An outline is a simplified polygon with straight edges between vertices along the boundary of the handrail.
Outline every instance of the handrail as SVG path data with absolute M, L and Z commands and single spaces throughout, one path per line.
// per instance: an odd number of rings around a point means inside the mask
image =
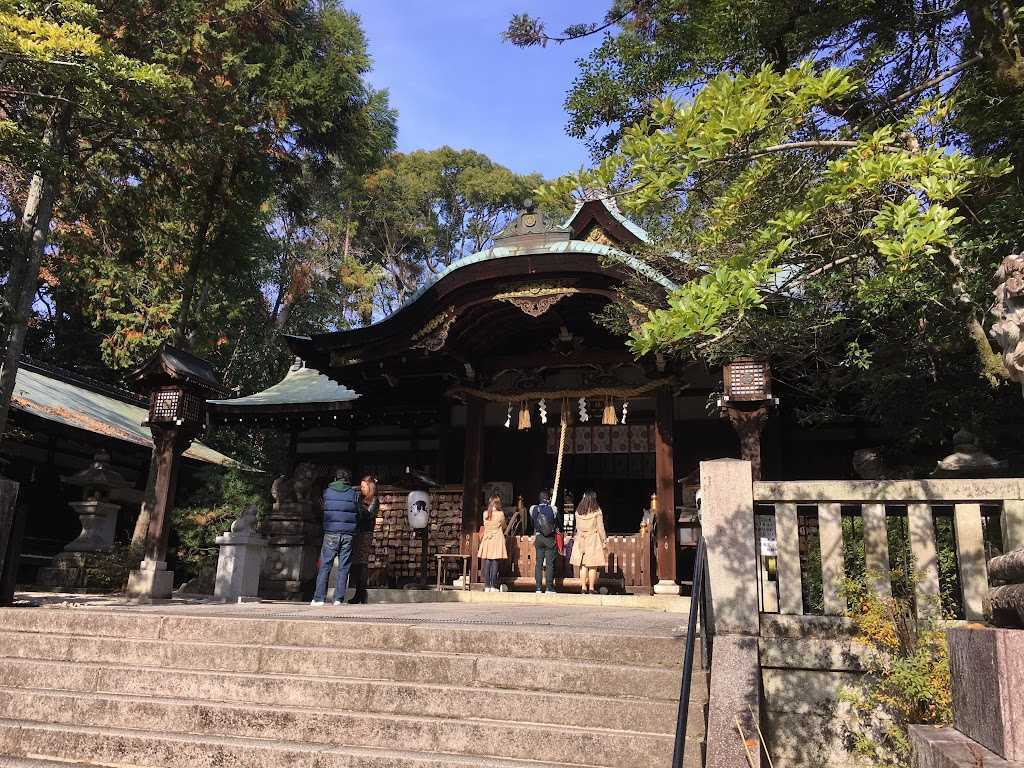
M 704 596 L 704 572 L 705 544 L 703 536 L 699 536 L 695 560 L 689 613 L 683 663 L 674 747 L 672 762 L 672 768 L 682 768 L 690 702 L 692 670 L 696 638 L 697 612 L 701 612 L 701 637 L 706 637 L 708 629 L 707 609 L 703 604 Z M 705 640 L 702 644 L 702 667 L 709 651 Z

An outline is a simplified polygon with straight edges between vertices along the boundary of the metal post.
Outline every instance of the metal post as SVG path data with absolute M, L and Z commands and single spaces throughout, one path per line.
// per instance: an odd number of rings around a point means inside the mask
M 690 701 L 691 682 L 697 619 L 702 600 L 705 547 L 703 536 L 699 539 L 695 559 L 693 580 L 685 646 L 679 704 L 677 714 L 677 723 L 672 763 L 672 768 L 682 768 L 685 748 L 685 739 L 688 722 L 688 713 Z M 706 618 L 702 616 L 702 628 Z

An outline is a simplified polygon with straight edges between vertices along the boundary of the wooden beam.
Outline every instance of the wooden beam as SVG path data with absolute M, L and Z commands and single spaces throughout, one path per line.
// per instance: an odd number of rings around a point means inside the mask
M 677 549 L 675 501 L 675 486 L 673 444 L 674 414 L 674 398 L 670 387 L 663 387 L 657 390 L 655 420 L 655 460 L 657 509 L 657 553 L 658 583 L 654 586 L 657 593 L 680 593 L 676 582 L 676 557 Z

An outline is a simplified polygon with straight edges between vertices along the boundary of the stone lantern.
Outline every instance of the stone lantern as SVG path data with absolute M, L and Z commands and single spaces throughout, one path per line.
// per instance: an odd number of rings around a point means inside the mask
M 55 557 L 52 565 L 41 570 L 38 578 L 41 583 L 48 586 L 71 587 L 84 586 L 84 578 L 89 554 L 110 552 L 113 547 L 120 504 L 110 502 L 111 492 L 131 487 L 131 483 L 109 466 L 110 456 L 103 450 L 95 455 L 92 465 L 73 475 L 61 477 L 65 484 L 82 488 L 82 500 L 70 502 L 69 506 L 78 514 L 82 529 L 78 537 L 67 545 L 62 552 Z
M 150 427 L 154 443 L 154 459 L 151 470 L 156 472 L 153 503 L 146 539 L 145 556 L 139 568 L 129 575 L 128 596 L 144 599 L 165 599 L 170 597 L 173 587 L 173 573 L 166 568 L 166 556 L 170 511 L 173 507 L 180 456 L 197 436 L 205 431 L 207 418 L 206 401 L 210 396 L 227 394 L 210 363 L 164 343 L 141 367 L 126 377 L 139 391 L 150 396 L 149 416 L 146 425 Z
M 730 421 L 739 438 L 742 458 L 750 462 L 754 480 L 761 480 L 761 438 L 771 407 L 778 404 L 778 398 L 773 397 L 771 387 L 771 370 L 767 360 L 753 357 L 742 357 L 733 360 L 723 366 L 723 394 L 718 403 L 723 416 Z

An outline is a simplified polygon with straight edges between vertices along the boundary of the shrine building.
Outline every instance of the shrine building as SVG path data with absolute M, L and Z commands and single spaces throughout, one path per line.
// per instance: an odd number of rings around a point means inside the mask
M 436 482 L 433 491 L 449 518 L 433 525 L 431 547 L 435 552 L 471 547 L 488 491 L 501 493 L 507 510 L 521 499 L 527 507 L 559 477 L 558 506 L 565 510 L 589 488 L 597 491 L 608 533 L 636 537 L 649 509 L 656 510 L 643 529 L 654 535 L 652 561 L 630 544 L 619 558 L 645 561 L 628 567 L 646 571 L 625 580 L 677 593 L 683 572 L 678 522 L 693 503 L 684 503 L 684 481 L 701 459 L 739 455 L 737 439 L 729 423 L 707 409 L 709 397 L 720 388 L 721 374 L 696 363 L 679 367 L 654 354 L 636 359 L 622 338 L 596 319 L 610 303 L 623 303 L 621 288 L 628 282 L 647 282 L 652 296 L 665 295 L 677 286 L 626 250 L 646 243 L 648 233 L 627 219 L 607 200 L 582 202 L 565 223 L 554 222 L 529 206 L 495 238 L 493 247 L 456 261 L 391 315 L 369 326 L 285 340 L 298 361 L 282 382 L 249 397 L 209 401 L 213 424 L 253 423 L 272 426 L 290 437 L 291 466 L 323 481 L 332 466 L 350 466 L 356 477 L 373 473 L 392 490 L 393 507 L 401 508 L 411 470 Z M 308 583 L 320 533 L 318 512 L 283 512 L 294 499 L 278 498 L 268 531 L 283 557 L 267 566 L 284 586 L 267 594 L 298 596 L 296 582 Z M 382 584 L 415 559 L 394 544 L 396 521 L 378 518 L 375 542 L 377 581 Z M 644 320 L 649 308 L 636 304 L 624 308 L 632 324 Z

